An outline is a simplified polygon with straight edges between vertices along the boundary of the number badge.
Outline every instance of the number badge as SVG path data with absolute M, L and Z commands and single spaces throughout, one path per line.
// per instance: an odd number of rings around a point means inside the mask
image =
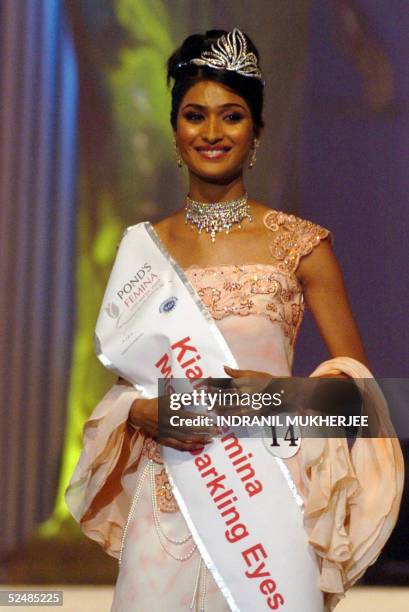
M 279 414 L 279 424 L 265 429 L 265 437 L 263 437 L 263 442 L 269 453 L 282 459 L 286 459 L 295 455 L 299 450 L 301 446 L 301 433 L 300 428 L 296 425 L 292 425 L 287 422 L 287 418 L 293 417 L 294 415 L 284 413 Z

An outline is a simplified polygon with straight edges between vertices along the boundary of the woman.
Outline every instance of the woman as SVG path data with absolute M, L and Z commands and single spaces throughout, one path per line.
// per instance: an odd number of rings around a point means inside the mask
M 215 320 L 241 369 L 225 371 L 239 385 L 255 376 L 290 376 L 295 342 L 306 300 L 332 358 L 317 369 L 315 376 L 369 377 L 365 352 L 346 296 L 342 277 L 330 243 L 328 229 L 272 209 L 247 197 L 243 176 L 245 167 L 253 167 L 262 132 L 263 81 L 257 51 L 249 38 L 236 29 L 231 32 L 213 31 L 188 37 L 168 60 L 168 81 L 173 78 L 171 120 L 178 166 L 187 165 L 190 186 L 185 208 L 155 225 L 155 230 L 173 258 L 180 265 Z M 84 450 L 67 492 L 67 503 L 87 535 L 99 542 L 108 553 L 122 559 L 113 604 L 114 611 L 147 610 L 228 610 L 227 602 L 203 563 L 174 499 L 161 456 L 161 444 L 183 451 L 197 452 L 210 441 L 212 431 L 200 436 L 180 431 L 159 438 L 157 400 L 136 400 L 125 380 L 119 379 L 95 410 L 85 427 Z M 304 505 L 304 526 L 316 555 L 327 609 L 332 609 L 343 594 L 377 557 L 396 520 L 402 485 L 402 460 L 397 442 L 386 439 L 358 441 L 350 454 L 346 440 L 303 440 L 301 452 L 286 462 Z M 363 487 L 363 461 L 370 490 Z M 382 462 L 382 474 L 376 466 Z

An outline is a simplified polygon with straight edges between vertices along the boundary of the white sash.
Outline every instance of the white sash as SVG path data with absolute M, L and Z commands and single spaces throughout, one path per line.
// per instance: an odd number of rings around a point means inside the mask
M 323 608 L 317 560 L 307 540 L 297 493 L 284 463 L 267 452 L 261 439 L 249 438 L 237 439 L 231 431 L 198 454 L 184 453 L 163 446 L 164 458 L 175 496 L 193 537 L 204 560 L 233 611 L 283 610 L 287 612 L 320 612 Z M 173 378 L 188 378 L 193 389 L 194 379 L 225 376 L 223 365 L 236 366 L 235 360 L 214 321 L 181 270 L 169 255 L 150 224 L 142 223 L 127 229 L 122 239 L 104 297 L 96 327 L 95 342 L 98 356 L 104 365 L 132 382 L 142 398 L 157 397 L 157 378 L 167 378 L 167 392 L 173 392 Z

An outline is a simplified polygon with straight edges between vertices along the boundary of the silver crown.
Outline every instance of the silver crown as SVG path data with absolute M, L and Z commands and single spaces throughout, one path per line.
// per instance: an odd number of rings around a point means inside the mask
M 200 66 L 207 66 L 214 69 L 221 69 L 236 72 L 244 76 L 256 78 L 264 84 L 263 76 L 259 67 L 257 58 L 255 54 L 251 52 L 247 52 L 247 42 L 243 33 L 239 29 L 236 28 L 216 40 L 211 46 L 209 51 L 204 51 L 199 58 L 194 58 L 186 62 L 181 62 L 178 66 L 193 64 Z

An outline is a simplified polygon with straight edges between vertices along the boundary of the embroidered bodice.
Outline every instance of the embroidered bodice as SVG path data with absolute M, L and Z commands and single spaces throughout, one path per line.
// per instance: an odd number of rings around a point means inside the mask
M 329 235 L 329 231 L 309 221 L 281 212 L 272 210 L 265 215 L 263 221 L 265 226 L 272 234 L 270 249 L 272 257 L 272 264 L 244 263 L 240 265 L 221 265 L 209 267 L 190 266 L 185 273 L 217 323 L 241 366 L 250 369 L 257 369 L 261 363 L 271 363 L 270 372 L 276 374 L 288 374 L 291 367 L 295 342 L 302 319 L 304 310 L 302 288 L 295 274 L 301 258 L 311 252 L 320 241 Z
M 250 315 L 260 315 L 266 317 L 272 322 L 279 322 L 285 335 L 289 338 L 291 344 L 295 342 L 296 333 L 302 318 L 303 304 L 301 287 L 295 275 L 281 272 L 275 264 L 245 264 L 241 265 L 226 265 L 202 268 L 192 266 L 186 272 L 191 282 L 196 289 L 198 294 L 216 321 L 223 319 L 228 316 L 248 317 Z

